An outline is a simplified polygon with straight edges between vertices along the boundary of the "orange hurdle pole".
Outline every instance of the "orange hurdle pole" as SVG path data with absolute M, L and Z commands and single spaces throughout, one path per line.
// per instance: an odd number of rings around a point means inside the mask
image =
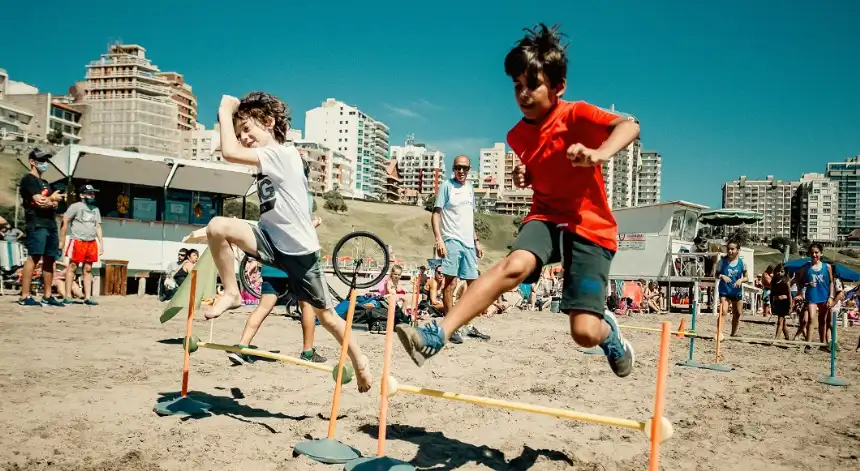
M 396 303 L 389 302 L 386 324 L 386 331 L 380 393 L 380 403 L 378 436 L 377 457 L 362 457 L 348 463 L 344 469 L 350 471 L 357 469 L 385 469 L 414 470 L 408 463 L 385 456 L 385 450 L 387 419 L 389 396 L 393 395 L 395 391 L 391 391 L 392 383 L 389 379 L 391 370 L 391 360 L 394 332 Z M 390 295 L 390 299 L 396 299 L 394 296 Z
M 341 344 L 341 350 L 338 362 L 333 396 L 327 435 L 327 439 L 311 439 L 297 444 L 294 449 L 294 455 L 304 455 L 313 460 L 328 464 L 344 464 L 361 456 L 358 450 L 335 439 L 337 420 L 342 389 L 345 366 L 347 360 L 348 348 L 358 294 L 358 290 L 354 288 L 355 278 L 350 290 L 349 302 L 345 324 L 345 329 Z
M 194 313 L 195 309 L 195 300 L 197 276 L 197 271 L 192 269 L 188 310 L 188 314 L 186 326 L 186 333 L 184 345 L 184 355 L 182 381 L 181 392 L 181 398 L 187 397 L 188 386 L 190 370 L 190 353 L 189 348 L 190 342 L 190 338 L 192 334 Z
M 385 340 L 383 366 L 380 391 L 380 400 L 379 423 L 377 456 L 382 457 L 385 452 L 386 429 L 387 423 L 387 414 L 389 401 L 388 390 L 389 383 L 387 379 L 390 373 L 390 368 L 393 339 L 393 333 L 395 318 L 396 303 L 389 303 L 386 326 L 386 336 Z
M 330 419 L 327 436 L 329 440 L 333 440 L 336 432 L 337 415 L 339 410 L 339 403 L 342 390 L 343 372 L 343 368 L 347 358 L 348 348 L 358 293 L 356 289 L 351 289 L 349 302 L 346 320 L 346 324 L 341 346 L 341 350 L 337 367 L 338 369 L 335 387 L 333 395 Z
M 420 296 L 420 277 L 416 276 L 413 282 L 412 310 L 412 317 L 415 322 L 418 318 L 418 308 Z
M 188 315 L 186 325 L 186 332 L 183 347 L 184 353 L 181 391 L 179 397 L 167 400 L 158 400 L 153 410 L 160 416 L 174 415 L 189 416 L 204 415 L 211 409 L 211 405 L 188 397 L 188 389 L 190 370 L 190 355 L 191 351 L 193 322 L 196 304 L 196 289 L 198 274 L 197 270 L 193 269 L 190 275 L 190 289 L 188 305 Z
M 719 312 L 717 320 L 717 331 L 715 335 L 716 348 L 715 358 L 715 362 L 717 365 L 720 361 L 721 357 L 720 351 L 721 347 L 723 323 L 723 316 L 722 312 Z
M 661 426 L 662 422 L 668 372 L 669 348 L 671 336 L 671 328 L 670 324 L 667 320 L 662 326 L 661 341 L 659 353 L 654 409 L 651 424 L 649 471 L 659 471 L 660 451 L 662 428 Z

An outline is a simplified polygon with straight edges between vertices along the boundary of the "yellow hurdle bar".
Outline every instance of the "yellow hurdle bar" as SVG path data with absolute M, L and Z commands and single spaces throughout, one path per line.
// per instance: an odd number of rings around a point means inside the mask
M 722 337 L 722 341 L 733 341 L 747 343 L 764 343 L 774 345 L 786 345 L 805 346 L 805 345 L 818 347 L 831 345 L 828 343 L 812 342 L 788 340 L 782 340 L 770 338 L 742 337 Z
M 329 365 L 311 362 L 288 356 L 260 350 L 206 342 L 197 342 L 198 348 L 205 348 L 243 354 L 251 356 L 260 357 L 292 364 L 330 373 L 334 370 L 334 367 Z
M 578 412 L 564 409 L 539 406 L 529 404 L 454 393 L 395 383 L 392 392 L 404 392 L 412 394 L 459 401 L 480 405 L 541 414 L 560 418 L 614 426 L 646 432 L 646 422 L 642 422 L 631 420 L 598 415 Z M 389 377 L 391 381 L 394 377 Z

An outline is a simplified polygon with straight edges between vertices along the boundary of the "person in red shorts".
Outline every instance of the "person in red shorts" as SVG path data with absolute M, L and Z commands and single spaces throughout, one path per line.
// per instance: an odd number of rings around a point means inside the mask
M 531 210 L 523 222 L 510 254 L 477 279 L 439 324 L 433 323 L 417 328 L 402 324 L 397 326 L 398 337 L 415 363 L 419 366 L 442 349 L 452 333 L 488 308 L 502 294 L 523 283 L 534 283 L 538 278 L 544 265 L 561 261 L 564 271 L 560 309 L 569 315 L 571 336 L 576 343 L 584 347 L 601 346 L 612 370 L 619 377 L 629 376 L 635 363 L 633 347 L 623 338 L 615 318 L 604 309 L 606 289 L 611 262 L 617 249 L 617 226 L 610 209 L 603 182 L 601 165 L 640 136 L 638 123 L 584 102 L 568 102 L 560 99 L 566 88 L 567 58 L 556 29 L 541 24 L 526 33 L 505 58 L 505 73 L 513 79 L 514 96 L 524 118 L 507 134 L 508 143 L 523 163 L 513 173 L 514 182 L 520 187 L 532 186 L 534 194 Z
M 98 190 L 88 184 L 80 187 L 78 191 L 81 200 L 69 206 L 63 217 L 59 245 L 61 251 L 65 248 L 64 256 L 70 257 L 66 279 L 66 294 L 71 293 L 74 276 L 78 266 L 82 266 L 83 270 L 82 280 L 84 295 L 83 303 L 91 306 L 99 304 L 91 298 L 92 280 L 92 265 L 98 261 L 103 252 L 104 243 L 102 234 L 100 210 L 95 203 L 95 197 Z M 64 301 L 65 305 L 75 302 L 70 295 Z M 70 240 L 67 248 L 65 242 L 67 232 Z

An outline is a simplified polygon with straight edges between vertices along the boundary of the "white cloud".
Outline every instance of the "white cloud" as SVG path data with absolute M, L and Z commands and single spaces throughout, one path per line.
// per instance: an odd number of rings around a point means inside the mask
M 413 110 L 408 108 L 395 106 L 385 103 L 387 104 L 383 104 L 384 107 L 393 113 L 404 117 L 417 118 L 422 118 L 422 116 Z
M 434 110 L 441 110 L 445 109 L 441 106 L 430 102 L 423 98 L 421 98 L 411 103 L 414 107 L 427 109 Z

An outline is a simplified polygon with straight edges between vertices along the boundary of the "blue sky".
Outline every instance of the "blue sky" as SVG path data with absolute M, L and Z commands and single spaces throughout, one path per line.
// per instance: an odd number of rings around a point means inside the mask
M 84 64 L 99 57 L 111 40 L 142 44 L 159 68 L 183 73 L 199 98 L 201 121 L 211 127 L 221 93 L 240 95 L 258 89 L 272 92 L 287 101 L 294 110 L 294 127 L 304 127 L 304 112 L 331 96 L 356 106 L 391 127 L 392 144 L 401 144 L 407 133 L 446 152 L 449 161 L 460 152 L 475 157 L 479 149 L 501 140 L 519 117 L 502 65 L 505 54 L 524 28 L 537 22 L 560 23 L 570 42 L 567 99 L 581 99 L 634 114 L 641 120 L 643 147 L 660 151 L 664 158 L 663 199 L 686 199 L 718 207 L 721 183 L 741 175 L 795 179 L 803 172 L 824 172 L 825 163 L 860 154 L 860 64 L 858 60 L 860 1 L 809 2 L 791 1 L 701 3 L 685 1 L 556 2 L 542 10 L 521 1 L 360 2 L 222 1 L 145 1 L 128 14 L 115 2 L 96 0 L 70 7 L 67 2 L 51 0 L 40 2 L 13 2 L 5 7 L 4 38 L 0 62 L 14 80 L 29 82 L 48 92 L 64 93 L 70 84 L 84 77 Z

